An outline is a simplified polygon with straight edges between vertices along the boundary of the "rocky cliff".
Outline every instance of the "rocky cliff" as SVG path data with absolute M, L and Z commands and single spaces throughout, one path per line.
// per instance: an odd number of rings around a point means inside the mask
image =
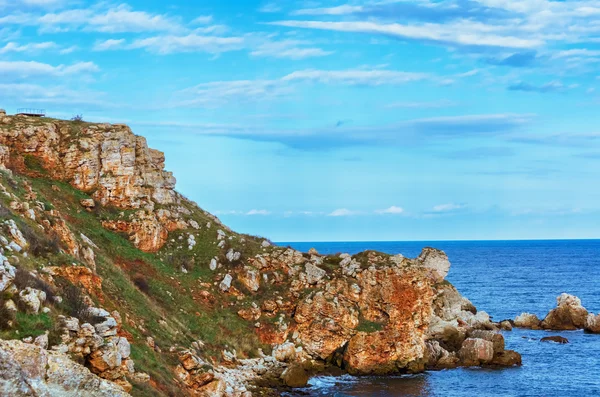
M 0 390 L 21 390 L 25 385 L 10 381 L 13 374 L 32 379 L 42 395 L 58 395 L 52 390 L 86 390 L 91 395 L 111 395 L 113 388 L 136 395 L 173 395 L 226 396 L 278 395 L 280 388 L 303 386 L 311 374 L 335 369 L 355 374 L 389 374 L 468 366 L 508 366 L 521 364 L 519 354 L 504 349 L 504 339 L 486 313 L 480 312 L 445 280 L 450 264 L 445 253 L 428 247 L 415 259 L 369 251 L 355 255 L 321 255 L 313 250 L 307 253 L 273 245 L 267 240 L 236 233 L 175 191 L 175 178 L 164 169 L 164 154 L 148 148 L 145 139 L 134 135 L 127 126 L 4 115 L 0 112 L 0 339 L 20 339 L 26 343 L 0 342 L 0 355 L 22 350 L 23 356 L 0 368 Z M 60 373 L 43 364 L 68 358 L 74 361 Z

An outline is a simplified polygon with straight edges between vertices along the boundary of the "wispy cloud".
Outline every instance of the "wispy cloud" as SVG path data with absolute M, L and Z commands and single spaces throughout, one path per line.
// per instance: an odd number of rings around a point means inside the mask
M 391 214 L 395 215 L 404 214 L 405 212 L 406 211 L 402 208 L 397 206 L 392 206 L 386 209 L 376 210 L 375 213 L 380 214 Z
M 257 45 L 256 47 L 251 50 L 250 55 L 257 57 L 265 57 L 284 58 L 297 60 L 302 59 L 316 57 L 321 57 L 333 54 L 333 51 L 327 51 L 317 47 L 311 47 L 310 42 L 299 40 L 290 40 L 272 41 L 266 41 Z
M 392 103 L 386 106 L 388 108 L 396 108 L 419 109 L 433 109 L 451 107 L 456 106 L 459 104 L 453 101 L 447 100 L 438 100 L 434 101 L 412 102 L 398 102 Z
M 434 212 L 448 212 L 463 209 L 467 206 L 463 204 L 450 203 L 446 203 L 448 204 L 443 204 L 434 206 L 432 210 Z
M 32 61 L 0 61 L 0 72 L 4 78 L 17 78 L 40 77 L 55 77 L 94 73 L 100 70 L 98 66 L 91 62 L 81 62 L 68 65 L 59 65 L 55 66 L 50 64 Z
M 272 212 L 262 209 L 253 209 L 249 211 L 244 215 L 252 216 L 259 215 L 264 216 L 272 214 L 270 213 Z
M 357 214 L 357 212 L 349 210 L 345 208 L 339 208 L 341 209 L 337 209 L 328 214 L 328 216 L 333 217 L 343 217 L 352 216 Z
M 57 49 L 59 47 L 57 43 L 53 42 L 45 42 L 35 43 L 19 44 L 15 42 L 10 42 L 3 46 L 5 47 L 0 47 L 0 54 L 4 54 L 13 52 L 16 53 L 27 53 L 36 52 L 53 49 Z

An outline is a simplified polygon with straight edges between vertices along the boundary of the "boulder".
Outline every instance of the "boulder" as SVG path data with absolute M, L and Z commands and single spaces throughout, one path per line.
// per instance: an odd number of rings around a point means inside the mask
M 440 282 L 444 280 L 448 273 L 451 266 L 447 256 L 443 251 L 428 247 L 423 249 L 417 260 L 422 266 L 430 270 L 436 282 Z
M 460 350 L 458 353 L 460 360 L 462 366 L 479 366 L 483 364 L 491 363 L 494 358 L 494 344 L 487 340 L 476 338 L 469 338 L 464 341 Z
M 305 264 L 306 280 L 309 285 L 312 285 L 316 284 L 323 279 L 326 275 L 326 271 L 320 268 L 309 262 Z
M 231 275 L 229 274 L 227 274 L 224 278 L 219 285 L 219 289 L 220 287 L 221 291 L 226 292 L 231 288 L 231 283 L 233 279 Z
M 496 354 L 495 355 L 491 363 L 492 365 L 504 367 L 518 366 L 522 365 L 522 357 L 518 352 L 510 350 L 506 350 Z
M 45 294 L 41 291 L 34 289 L 30 287 L 27 287 L 19 292 L 19 300 L 21 304 L 22 304 L 26 311 L 37 314 L 40 309 L 42 301 L 41 297 L 43 296 L 45 299 Z
M 259 290 L 261 277 L 259 271 L 250 267 L 246 266 L 242 272 L 238 276 L 239 281 L 251 292 L 255 292 Z
M 543 329 L 554 330 L 571 330 L 584 329 L 588 315 L 587 310 L 582 306 L 579 298 L 569 294 L 563 293 L 557 299 L 557 307 L 549 312 L 545 319 L 541 322 L 541 326 Z
M 528 313 L 523 313 L 516 317 L 514 321 L 514 326 L 518 328 L 535 329 L 533 330 L 540 329 L 540 321 L 537 315 Z
M 483 339 L 489 341 L 493 343 L 493 349 L 495 354 L 505 351 L 505 341 L 503 335 L 499 333 L 494 331 L 480 330 L 475 330 L 469 333 L 469 338 L 476 338 Z
M 309 375 L 301 365 L 294 364 L 289 367 L 282 373 L 281 378 L 286 386 L 294 388 L 306 387 L 309 379 Z

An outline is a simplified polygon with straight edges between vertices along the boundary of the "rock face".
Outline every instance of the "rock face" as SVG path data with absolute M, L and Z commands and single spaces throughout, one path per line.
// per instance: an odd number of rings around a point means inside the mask
M 554 330 L 569 330 L 584 329 L 588 316 L 588 312 L 581 304 L 581 300 L 575 296 L 564 293 L 557 297 L 557 307 L 548 313 L 544 320 L 540 323 L 543 329 Z
M 120 387 L 91 373 L 87 368 L 74 362 L 65 354 L 45 350 L 38 346 L 17 341 L 8 341 L 0 340 L 0 395 L 7 396 L 57 396 L 74 397 L 84 395 L 92 397 L 124 397 L 129 395 Z
M 177 203 L 178 197 L 174 190 L 176 180 L 171 173 L 164 170 L 164 154 L 156 150 L 148 148 L 145 138 L 134 135 L 127 126 L 106 124 L 88 124 L 74 125 L 70 122 L 58 121 L 32 121 L 26 118 L 12 117 L 5 117 L 0 125 L 0 162 L 3 166 L 27 172 L 25 163 L 28 158 L 36 158 L 46 174 L 53 179 L 66 181 L 75 187 L 85 192 L 93 192 L 94 199 L 99 203 L 125 209 L 153 209 L 156 204 L 163 205 Z M 137 217 L 127 225 L 119 225 L 118 228 L 133 235 L 135 244 L 145 251 L 156 251 L 165 243 L 169 222 L 161 219 L 152 213 Z

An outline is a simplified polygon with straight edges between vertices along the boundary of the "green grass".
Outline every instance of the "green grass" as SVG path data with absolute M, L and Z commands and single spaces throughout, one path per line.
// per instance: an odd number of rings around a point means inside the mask
M 42 163 L 39 157 L 30 154 L 26 154 L 24 157 L 24 163 L 28 170 L 33 171 L 42 175 L 48 174 Z
M 367 320 L 363 318 L 361 318 L 359 324 L 356 329 L 356 331 L 361 332 L 370 333 L 377 332 L 382 330 L 384 326 L 380 323 Z
M 49 314 L 39 313 L 41 314 L 29 314 L 20 311 L 16 313 L 16 326 L 13 328 L 7 331 L 0 332 L 0 339 L 20 339 L 28 337 L 36 337 L 45 333 L 46 330 L 50 330 L 52 328 L 54 320 Z

